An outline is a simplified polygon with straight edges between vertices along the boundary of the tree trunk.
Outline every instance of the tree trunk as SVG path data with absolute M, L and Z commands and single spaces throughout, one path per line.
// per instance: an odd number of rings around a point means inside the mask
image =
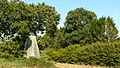
M 23 56 L 27 58 L 31 57 L 40 58 L 39 50 L 36 39 L 36 36 L 29 36 L 27 40 L 26 41 L 24 50 L 26 51 L 26 54 Z

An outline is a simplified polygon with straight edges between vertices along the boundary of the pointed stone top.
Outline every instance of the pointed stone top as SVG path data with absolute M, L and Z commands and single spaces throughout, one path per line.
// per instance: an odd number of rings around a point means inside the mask
M 36 35 L 32 32 L 30 32 L 30 36 L 34 36 Z

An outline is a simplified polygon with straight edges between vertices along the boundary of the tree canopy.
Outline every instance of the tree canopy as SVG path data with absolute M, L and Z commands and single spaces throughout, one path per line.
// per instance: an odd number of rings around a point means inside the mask
M 55 37 L 53 37 L 45 35 L 41 38 L 41 43 L 39 39 L 39 44 L 42 45 L 44 44 L 43 48 L 44 47 L 48 47 L 46 46 L 50 47 L 59 48 L 63 47 L 62 48 L 66 47 L 70 45 L 76 44 L 80 44 L 81 46 L 97 42 L 112 42 L 116 40 L 117 38 L 118 31 L 115 25 L 115 24 L 114 20 L 110 17 L 109 16 L 107 17 L 103 17 L 105 16 L 98 18 L 97 18 L 96 14 L 94 12 L 87 10 L 83 8 L 77 8 L 77 9 L 69 11 L 66 17 L 65 24 L 64 22 L 64 27 L 63 27 L 59 29 L 55 32 Z
M 20 36 L 22 37 L 26 37 L 26 36 L 31 34 L 29 33 L 34 33 L 36 36 L 38 32 L 41 31 L 41 33 L 45 32 L 54 33 L 56 28 L 57 28 L 58 23 L 59 25 L 60 14 L 59 14 L 56 12 L 54 7 L 47 5 L 44 3 L 38 3 L 37 5 L 33 4 L 28 4 L 22 1 L 16 0 L 10 1 L 10 2 L 2 0 L 1 2 L 0 0 L 0 36 L 4 35 L 4 37 L 7 36 L 14 36 L 15 34 Z
M 65 24 L 66 32 L 66 38 L 67 36 L 66 41 L 68 42 L 69 41 L 68 45 L 75 44 L 79 44 L 84 45 L 88 43 L 91 43 L 93 41 L 91 40 L 92 38 L 90 30 L 91 22 L 96 19 L 97 19 L 97 17 L 95 13 L 91 11 L 89 11 L 83 8 L 77 8 L 77 9 L 69 11 L 67 16 L 66 19 L 65 23 L 63 24 Z
M 9 2 L 4 0 L 1 0 L 0 3 L 0 37 L 2 38 L 8 36 L 12 37 L 16 35 L 21 37 L 23 41 L 24 39 L 25 41 L 25 37 L 29 36 L 32 33 L 36 35 L 40 32 L 42 33 L 46 32 L 46 33 L 43 38 L 42 36 L 40 39 L 41 40 L 39 44 L 42 46 L 42 45 L 46 47 L 48 46 L 52 46 L 57 48 L 61 47 L 65 47 L 72 44 L 79 44 L 84 45 L 93 43 L 98 41 L 103 42 L 110 42 L 114 41 L 117 37 L 118 31 L 112 18 L 110 17 L 103 17 L 97 18 L 97 16 L 94 12 L 87 10 L 83 8 L 77 8 L 74 10 L 69 11 L 66 17 L 65 24 L 64 22 L 64 27 L 57 29 L 57 25 L 59 24 L 60 16 L 61 15 L 57 13 L 54 7 L 44 4 L 46 3 L 31 4 L 24 3 L 23 1 L 19 1 L 15 0 Z M 44 47 L 43 48 L 44 50 Z
M 71 32 L 72 30 L 82 29 L 86 24 L 89 24 L 91 20 L 96 19 L 97 17 L 96 14 L 93 12 L 92 11 L 89 11 L 83 8 L 77 8 L 78 9 L 72 10 L 68 12 L 67 17 L 66 17 L 66 20 L 64 24 L 67 29 L 67 32 L 69 32 L 69 31 Z M 71 31 L 70 31 L 71 30 Z

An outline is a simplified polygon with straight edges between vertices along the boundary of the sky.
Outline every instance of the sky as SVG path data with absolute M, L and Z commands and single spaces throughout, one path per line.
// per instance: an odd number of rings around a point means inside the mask
M 61 18 L 60 23 L 58 26 L 59 28 L 64 26 L 65 19 L 67 15 L 67 14 L 70 10 L 74 10 L 74 9 L 83 7 L 83 8 L 93 12 L 95 12 L 95 14 L 96 14 L 98 18 L 102 16 L 107 16 L 105 17 L 109 16 L 112 17 L 114 21 L 116 24 L 117 29 L 119 30 L 119 34 L 118 34 L 120 37 L 120 0 L 21 0 L 29 4 L 31 3 L 35 3 L 35 4 L 44 2 L 48 5 L 55 7 L 57 12 L 60 14 L 61 14 Z

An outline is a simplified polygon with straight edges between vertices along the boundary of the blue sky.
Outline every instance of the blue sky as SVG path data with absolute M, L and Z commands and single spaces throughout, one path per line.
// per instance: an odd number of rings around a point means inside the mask
M 21 0 L 27 3 L 33 3 L 37 4 L 39 1 L 40 3 L 44 2 L 48 5 L 54 6 L 55 7 L 57 12 L 61 14 L 61 18 L 60 23 L 58 26 L 59 27 L 61 27 L 65 25 L 63 24 L 65 20 L 65 18 L 67 14 L 70 10 L 74 10 L 74 9 L 83 7 L 84 8 L 91 11 L 95 12 L 98 17 L 98 18 L 102 16 L 111 16 L 115 22 L 116 24 L 117 29 L 118 27 L 119 33 L 119 37 L 120 35 L 120 0 Z

